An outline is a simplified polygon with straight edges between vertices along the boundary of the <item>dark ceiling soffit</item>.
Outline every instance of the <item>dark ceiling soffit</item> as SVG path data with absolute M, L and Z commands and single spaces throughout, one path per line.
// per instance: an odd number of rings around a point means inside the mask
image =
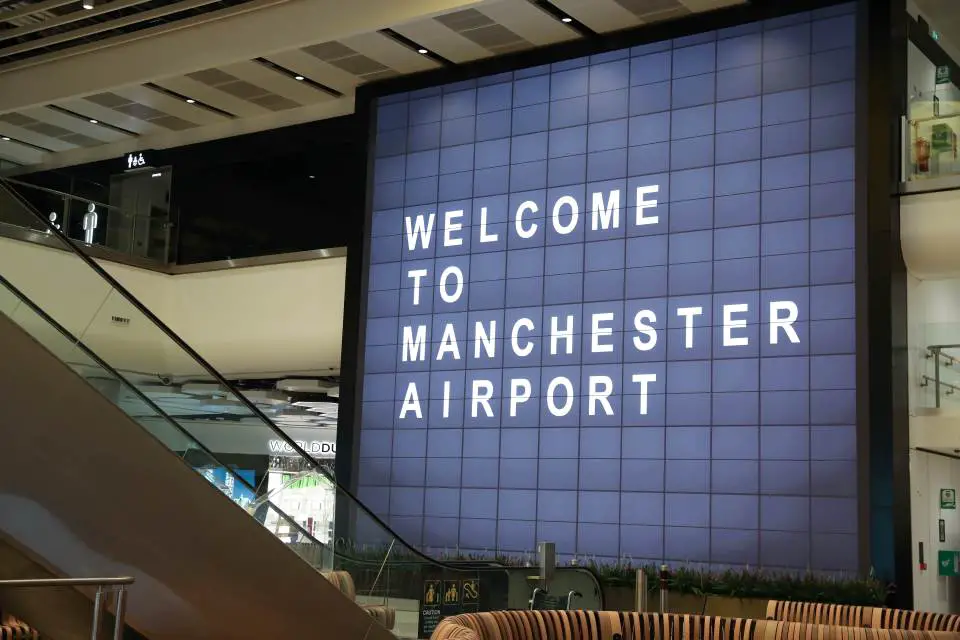
M 567 59 L 617 50 L 629 47 L 731 27 L 750 22 L 784 16 L 837 5 L 849 4 L 854 0 L 752 0 L 745 4 L 696 14 L 686 17 L 603 34 L 598 37 L 559 43 L 525 51 L 375 82 L 358 87 L 356 94 L 357 104 L 386 95 L 425 88 L 556 62 Z

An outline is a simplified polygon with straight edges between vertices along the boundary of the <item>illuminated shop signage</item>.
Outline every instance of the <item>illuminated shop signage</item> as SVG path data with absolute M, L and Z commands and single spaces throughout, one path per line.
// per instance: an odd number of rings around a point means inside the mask
M 316 458 L 335 458 L 336 452 L 336 442 L 322 441 L 312 440 L 314 441 L 296 441 L 298 447 L 310 455 Z M 282 440 L 273 439 L 269 441 L 268 446 L 271 454 L 276 455 L 292 456 L 297 455 L 291 445 Z

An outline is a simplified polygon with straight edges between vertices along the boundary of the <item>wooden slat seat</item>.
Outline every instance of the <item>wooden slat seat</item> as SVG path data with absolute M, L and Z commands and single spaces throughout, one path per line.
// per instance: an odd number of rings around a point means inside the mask
M 629 612 L 563 611 L 505 611 L 458 615 L 442 620 L 432 635 L 431 640 L 960 640 L 960 634 L 941 632 L 807 624 L 774 620 L 755 620 L 675 614 L 645 614 Z
M 356 590 L 355 583 L 352 577 L 348 572 L 342 571 L 332 571 L 328 572 L 321 572 L 322 575 L 352 601 L 356 601 Z M 394 628 L 396 620 L 396 612 L 393 608 L 382 605 L 360 605 L 367 613 L 373 617 L 383 626 L 390 631 Z
M 896 629 L 920 631 L 960 632 L 960 615 L 930 612 L 849 605 L 829 605 L 813 603 L 770 600 L 768 604 L 766 617 L 770 620 L 776 620 L 817 624 L 826 624 L 879 629 Z

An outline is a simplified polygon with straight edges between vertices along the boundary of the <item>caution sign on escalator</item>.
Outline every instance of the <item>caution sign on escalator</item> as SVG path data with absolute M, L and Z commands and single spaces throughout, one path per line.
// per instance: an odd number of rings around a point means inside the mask
M 481 573 L 479 577 L 448 579 L 449 576 L 438 575 L 425 580 L 420 609 L 419 638 L 429 638 L 441 620 L 445 617 L 484 610 L 501 610 L 507 608 L 508 579 L 506 572 L 495 570 Z

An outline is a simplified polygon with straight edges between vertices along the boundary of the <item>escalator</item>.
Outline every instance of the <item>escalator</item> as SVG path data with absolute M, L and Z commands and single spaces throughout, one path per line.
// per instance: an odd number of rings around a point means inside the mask
M 434 560 L 408 546 L 267 416 L 265 410 L 230 384 L 87 255 L 85 245 L 71 240 L 7 183 L 0 183 L 0 287 L 0 383 L 7 400 L 0 405 L 0 441 L 12 462 L 0 479 L 0 535 L 55 575 L 133 575 L 136 579 L 129 602 L 128 625 L 147 638 L 331 637 L 341 639 L 391 637 L 380 621 L 394 628 L 394 637 L 428 637 L 435 621 L 454 612 L 524 607 L 530 569 L 504 567 L 491 562 L 451 563 Z M 296 464 L 284 483 L 267 487 L 220 460 L 231 460 L 231 438 L 279 442 Z M 304 485 L 322 486 L 332 498 L 327 522 L 304 524 L 283 512 Z M 601 605 L 595 578 L 583 569 L 565 572 L 572 588 L 586 593 L 585 605 Z M 349 573 L 350 588 L 339 588 L 317 571 Z M 19 235 L 1 233 L 4 227 L 18 228 Z M 29 621 L 43 632 L 41 620 Z

